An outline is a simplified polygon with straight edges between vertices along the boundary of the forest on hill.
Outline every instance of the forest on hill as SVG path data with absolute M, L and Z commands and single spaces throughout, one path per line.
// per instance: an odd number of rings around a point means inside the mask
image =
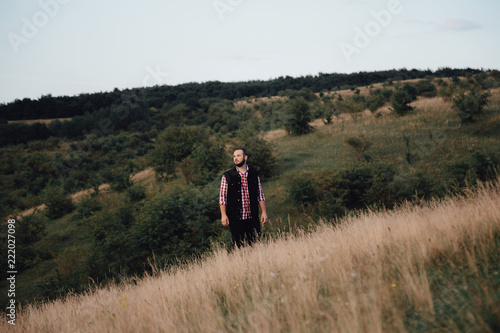
M 371 207 L 394 207 L 403 202 L 442 198 L 484 181 L 495 180 L 500 163 L 500 76 L 498 71 L 441 69 L 437 71 L 403 70 L 349 74 L 321 74 L 316 76 L 235 83 L 210 82 L 136 89 L 70 97 L 43 97 L 36 101 L 26 100 L 1 105 L 0 167 L 1 173 L 1 217 L 17 219 L 18 301 L 41 301 L 86 290 L 90 281 L 98 285 L 150 272 L 157 267 L 167 267 L 204 255 L 215 243 L 230 247 L 228 231 L 221 226 L 217 197 L 221 173 L 231 166 L 232 149 L 241 145 L 248 149 L 251 163 L 261 175 L 271 220 L 265 231 L 265 238 L 307 227 L 316 219 L 332 220 Z M 15 120 L 70 117 L 31 125 Z M 92 189 L 76 199 L 70 195 Z M 45 206 L 29 214 L 25 210 Z M 144 178 L 132 177 L 140 172 Z
M 321 73 L 314 76 L 292 77 L 288 76 L 264 81 L 251 81 L 230 83 L 215 81 L 200 83 L 189 83 L 172 86 L 165 85 L 148 88 L 140 88 L 98 93 L 56 97 L 46 95 L 34 100 L 27 98 L 0 105 L 0 119 L 9 120 L 48 119 L 73 117 L 116 106 L 124 102 L 124 95 L 137 96 L 150 107 L 158 108 L 183 103 L 190 107 L 199 107 L 199 99 L 212 98 L 231 100 L 252 96 L 259 97 L 278 95 L 280 91 L 291 90 L 298 90 L 306 88 L 314 92 L 337 90 L 349 86 L 365 86 L 375 83 L 385 82 L 389 80 L 396 81 L 424 78 L 428 76 L 441 77 L 457 77 L 480 73 L 481 70 L 468 68 L 462 69 L 441 68 L 435 71 L 414 69 L 410 70 L 405 69 L 371 72 L 361 72 L 349 74 L 331 73 L 333 74 Z

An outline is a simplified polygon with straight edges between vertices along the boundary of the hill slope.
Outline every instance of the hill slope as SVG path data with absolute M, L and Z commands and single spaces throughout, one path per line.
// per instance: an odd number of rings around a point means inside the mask
M 334 225 L 327 222 L 318 226 L 314 233 L 289 236 L 229 254 L 224 250 L 218 250 L 199 262 L 148 277 L 78 296 L 73 296 L 37 307 L 27 306 L 19 315 L 15 331 L 32 332 L 171 332 L 176 331 L 197 332 L 238 331 L 263 332 L 289 331 L 294 332 L 317 331 L 370 332 L 444 330 L 494 332 L 500 325 L 500 250 L 500 184 L 499 179 L 491 186 L 480 186 L 476 193 L 412 206 L 408 204 L 393 211 L 371 212 L 355 218 L 346 218 Z

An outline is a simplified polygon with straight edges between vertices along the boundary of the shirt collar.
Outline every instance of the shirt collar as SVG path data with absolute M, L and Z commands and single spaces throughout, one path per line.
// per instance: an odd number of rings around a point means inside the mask
M 244 172 L 240 172 L 239 169 L 238 170 L 235 166 L 237 172 L 242 175 L 245 174 L 247 174 L 249 169 L 248 165 L 246 165 L 246 171 Z

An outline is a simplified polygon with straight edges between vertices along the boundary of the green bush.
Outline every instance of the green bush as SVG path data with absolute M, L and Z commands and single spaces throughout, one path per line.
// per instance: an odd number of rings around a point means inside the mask
M 400 90 L 406 91 L 410 99 L 410 101 L 412 101 L 416 100 L 418 95 L 419 95 L 417 87 L 413 84 L 407 83 L 403 85 L 403 86 Z
M 16 220 L 16 258 L 17 268 L 20 272 L 37 264 L 51 255 L 47 253 L 36 249 L 34 244 L 43 238 L 47 234 L 46 230 L 47 220 L 44 216 L 36 212 L 32 213 L 32 214 L 25 216 L 21 219 Z
M 485 154 L 477 152 L 472 155 L 473 159 L 471 165 L 475 172 L 478 179 L 483 182 L 488 181 L 494 180 L 497 176 L 500 169 L 500 157 L 493 153 L 487 153 Z
M 197 186 L 203 186 L 217 178 L 219 176 L 229 160 L 225 152 L 224 145 L 220 142 L 215 142 L 209 141 L 203 144 L 198 144 L 194 146 L 192 153 L 188 159 L 184 161 L 183 166 L 185 176 L 189 177 L 190 181 Z
M 414 109 L 414 107 L 410 106 L 409 103 L 410 103 L 414 100 L 408 92 L 404 89 L 400 89 L 396 90 L 391 99 L 392 111 L 396 113 L 398 115 L 402 116 L 406 114 Z
M 202 144 L 208 141 L 209 137 L 209 131 L 207 128 L 199 126 L 183 126 L 181 127 L 170 127 L 166 129 L 160 134 L 153 150 L 149 152 L 148 159 L 155 171 L 158 179 L 166 179 L 168 180 L 175 177 L 177 164 L 186 158 L 191 155 L 193 149 L 196 144 Z
M 368 149 L 374 144 L 362 136 L 360 137 L 350 137 L 345 140 L 345 143 L 351 147 L 355 155 L 357 160 L 360 162 L 364 161 L 369 162 L 372 158 L 364 152 Z
M 489 181 L 495 179 L 498 174 L 500 166 L 500 157 L 493 153 L 481 153 L 477 152 L 461 161 L 452 163 L 447 166 L 445 170 L 453 190 L 458 190 L 467 186 L 474 185 L 479 181 Z
M 295 205 L 303 208 L 314 204 L 318 202 L 319 198 L 318 193 L 318 185 L 314 179 L 314 175 L 310 174 L 302 174 L 290 177 L 290 186 L 288 189 L 288 195 L 294 204 Z
M 326 217 L 332 217 L 344 214 L 347 210 L 360 209 L 376 205 L 382 205 L 386 207 L 393 207 L 396 203 L 408 198 L 408 193 L 401 191 L 402 185 L 395 180 L 396 173 L 394 167 L 386 164 L 372 162 L 362 166 L 343 170 L 338 173 L 327 170 L 320 171 L 316 173 L 303 173 L 289 176 L 290 184 L 287 195 L 300 210 L 309 214 L 317 213 Z
M 301 135 L 309 133 L 315 129 L 309 124 L 313 119 L 309 104 L 307 102 L 302 96 L 300 96 L 289 101 L 287 107 L 287 113 L 288 117 L 285 122 L 285 127 L 286 131 L 290 134 L 297 135 Z
M 126 276 L 131 269 L 133 273 L 141 274 L 140 268 L 130 266 L 136 254 L 133 247 L 134 241 L 130 234 L 130 227 L 134 222 L 134 218 L 130 207 L 127 205 L 96 211 L 89 217 L 80 222 L 85 231 L 90 233 L 94 245 L 91 252 L 86 256 L 85 265 L 89 275 L 95 280 L 99 280 L 104 278 L 109 274 L 119 279 L 121 275 Z
M 289 97 L 293 99 L 301 97 L 305 99 L 308 102 L 313 102 L 319 99 L 318 98 L 318 97 L 314 92 L 307 88 L 302 88 L 301 90 L 295 91 L 291 91 L 289 95 Z
M 190 258 L 194 255 L 199 255 L 209 249 L 212 238 L 217 236 L 213 221 L 218 214 L 217 197 L 218 191 L 204 192 L 193 186 L 179 187 L 168 194 L 160 194 L 146 202 L 138 215 L 137 222 L 131 229 L 130 236 L 139 262 L 143 262 L 155 255 L 158 264 L 171 264 L 177 261 Z
M 146 196 L 146 192 L 145 188 L 141 185 L 137 184 L 134 184 L 134 185 L 128 188 L 126 192 L 129 200 L 132 204 L 133 203 L 143 200 Z
M 89 195 L 91 196 L 86 196 L 81 199 L 76 208 L 78 217 L 80 219 L 91 217 L 92 213 L 99 211 L 103 208 L 102 205 L 96 196 L 95 196 Z
M 70 196 L 66 195 L 61 187 L 47 187 L 43 192 L 44 201 L 47 207 L 46 212 L 46 216 L 51 219 L 57 219 L 62 217 L 72 212 L 76 208 Z
M 367 97 L 365 102 L 366 106 L 371 112 L 375 112 L 376 111 L 380 108 L 384 106 L 387 101 L 385 97 L 381 94 L 375 94 Z
M 435 86 L 432 82 L 433 81 L 425 80 L 421 80 L 417 82 L 416 82 L 415 86 L 417 90 L 417 94 L 420 96 L 427 97 L 427 98 L 432 97 L 436 97 L 437 95 L 437 90 Z
M 456 95 L 453 99 L 453 108 L 458 114 L 463 122 L 472 122 L 483 113 L 484 107 L 488 104 L 488 100 L 491 95 L 489 91 L 483 91 L 480 87 L 476 86 L 474 88 L 467 92 L 462 91 Z

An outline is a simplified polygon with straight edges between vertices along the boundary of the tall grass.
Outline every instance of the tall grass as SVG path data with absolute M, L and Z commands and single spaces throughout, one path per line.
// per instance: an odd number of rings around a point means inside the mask
M 500 225 L 500 179 L 492 185 L 483 185 L 473 192 L 451 198 L 414 205 L 404 205 L 393 211 L 368 212 L 356 217 L 348 217 L 335 223 L 324 221 L 311 233 L 298 233 L 230 253 L 222 249 L 215 249 L 211 255 L 197 262 L 118 285 L 36 306 L 29 305 L 20 310 L 15 331 L 24 332 L 330 332 L 469 331 L 494 332 L 500 325 L 499 263 Z M 3 321 L 1 329 L 8 325 Z

